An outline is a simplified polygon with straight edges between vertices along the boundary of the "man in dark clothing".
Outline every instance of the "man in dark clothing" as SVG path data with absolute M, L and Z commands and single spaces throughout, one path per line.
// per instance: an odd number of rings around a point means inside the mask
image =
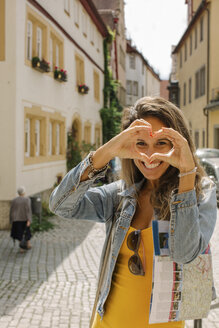
M 11 237 L 15 240 L 21 241 L 24 234 L 24 232 L 27 240 L 27 249 L 31 249 L 30 241 L 31 237 L 30 226 L 32 219 L 31 202 L 29 197 L 25 197 L 25 189 L 22 185 L 22 187 L 19 187 L 17 191 L 19 196 L 13 199 L 11 203 L 10 212 L 10 223 L 12 224 L 11 231 Z M 20 251 L 23 252 L 23 248 L 20 248 Z

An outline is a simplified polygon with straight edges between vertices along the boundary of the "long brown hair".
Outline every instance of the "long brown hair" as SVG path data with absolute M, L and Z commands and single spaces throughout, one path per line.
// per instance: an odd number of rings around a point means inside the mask
M 134 120 L 142 118 L 147 119 L 147 117 L 155 117 L 164 123 L 165 126 L 172 128 L 177 131 L 186 139 L 191 150 L 197 171 L 195 183 L 195 187 L 197 196 L 201 193 L 201 179 L 205 174 L 195 154 L 195 147 L 189 132 L 186 120 L 181 110 L 172 103 L 160 97 L 143 97 L 137 101 L 133 107 L 127 108 L 123 111 L 122 130 L 127 129 Z M 176 188 L 178 188 L 179 180 L 178 175 L 180 170 L 170 165 L 164 174 L 160 177 L 158 187 L 151 193 L 151 202 L 154 208 L 159 210 L 160 214 L 160 219 L 165 220 L 169 220 L 170 218 L 169 202 L 172 191 Z M 138 182 L 143 179 L 147 180 L 142 174 L 131 159 L 122 159 L 122 164 L 121 175 L 126 184 L 126 188 Z M 139 197 L 137 193 L 135 197 Z

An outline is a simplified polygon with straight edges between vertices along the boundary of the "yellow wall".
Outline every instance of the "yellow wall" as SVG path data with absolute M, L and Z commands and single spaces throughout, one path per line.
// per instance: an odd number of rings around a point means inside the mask
M 0 0 L 0 61 L 4 61 L 5 59 L 5 0 Z
M 179 50 L 177 54 L 178 61 L 177 66 L 177 77 L 179 81 L 180 95 L 180 107 L 183 111 L 191 127 L 193 138 L 194 140 L 195 132 L 199 130 L 199 147 L 206 146 L 206 137 L 203 143 L 203 130 L 206 136 L 206 118 L 203 113 L 203 109 L 207 103 L 207 74 L 205 73 L 205 94 L 196 98 L 195 93 L 195 76 L 196 72 L 200 70 L 204 65 L 207 73 L 207 15 L 206 10 L 193 27 Z M 203 41 L 200 41 L 200 22 L 202 16 L 204 20 L 204 30 Z M 189 103 L 189 81 L 190 77 L 192 81 L 191 96 L 191 103 Z M 186 103 L 184 106 L 184 83 L 186 83 Z M 190 35 L 192 35 L 192 54 L 190 54 Z M 197 29 L 197 46 L 195 49 L 195 29 Z M 185 43 L 187 43 L 187 60 L 185 60 Z M 182 52 L 182 67 L 180 67 L 180 52 Z

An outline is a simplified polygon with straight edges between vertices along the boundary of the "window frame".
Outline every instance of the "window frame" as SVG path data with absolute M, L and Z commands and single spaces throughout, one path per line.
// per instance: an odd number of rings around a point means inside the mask
M 42 28 L 39 26 L 37 26 L 36 31 L 36 52 L 37 56 L 41 61 L 42 59 L 42 46 L 43 32 Z
M 28 60 L 32 60 L 32 56 L 33 42 L 33 25 L 32 21 L 28 19 L 27 22 L 27 48 L 26 57 Z M 28 26 L 32 28 L 29 29 Z
M 35 156 L 38 157 L 40 156 L 41 147 L 40 146 L 40 129 L 41 121 L 39 119 L 35 119 L 34 126 L 34 135 L 35 151 Z

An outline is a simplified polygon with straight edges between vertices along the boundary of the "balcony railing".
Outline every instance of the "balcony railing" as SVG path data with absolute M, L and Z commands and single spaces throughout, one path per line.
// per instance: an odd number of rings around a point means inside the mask
M 211 102 L 219 102 L 219 87 L 217 88 L 212 89 Z

